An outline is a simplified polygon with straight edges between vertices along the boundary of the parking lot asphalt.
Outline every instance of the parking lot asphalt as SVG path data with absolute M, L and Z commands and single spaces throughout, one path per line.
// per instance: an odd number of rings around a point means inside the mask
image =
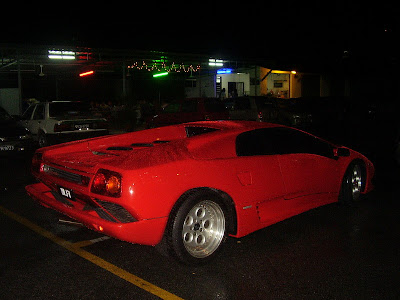
M 376 162 L 377 169 L 375 182 L 376 188 L 361 201 L 352 206 L 332 204 L 315 209 L 256 232 L 240 239 L 229 238 L 220 256 L 207 265 L 199 267 L 188 267 L 163 256 L 152 247 L 131 244 L 109 238 L 80 226 L 60 222 L 61 215 L 37 204 L 26 195 L 24 186 L 34 181 L 29 171 L 29 158 L 21 160 L 0 160 L 0 166 L 2 188 L 0 194 L 0 293 L 2 299 L 240 299 L 398 299 L 400 295 L 400 255 L 397 244 L 400 231 L 399 216 L 399 196 L 400 170 L 389 160 L 382 159 Z

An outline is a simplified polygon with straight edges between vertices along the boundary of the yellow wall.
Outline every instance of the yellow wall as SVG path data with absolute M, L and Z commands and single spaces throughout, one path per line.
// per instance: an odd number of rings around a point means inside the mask
M 290 74 L 289 76 L 290 80 L 289 91 L 289 95 L 288 95 L 290 98 L 301 97 L 301 74 L 297 73 L 298 74 L 292 74 L 288 72 L 290 71 L 282 71 L 282 74 Z M 267 87 L 268 87 L 268 80 L 273 80 L 272 76 L 271 75 L 273 74 L 268 75 L 263 81 L 261 81 L 269 71 L 270 73 L 271 69 L 260 67 L 260 95 L 266 95 L 270 92 Z M 279 74 L 278 71 L 273 71 Z
M 261 81 L 261 79 L 265 77 L 265 75 L 271 70 L 266 68 L 260 67 L 260 95 L 267 95 L 267 83 L 268 77 Z

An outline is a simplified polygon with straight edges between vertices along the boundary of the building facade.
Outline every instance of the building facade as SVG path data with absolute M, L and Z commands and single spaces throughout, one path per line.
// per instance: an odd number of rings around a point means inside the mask
M 279 70 L 271 69 L 259 66 L 255 66 L 250 68 L 232 69 L 222 68 L 206 74 L 201 74 L 188 80 L 185 89 L 185 94 L 187 98 L 196 97 L 212 97 L 257 96 L 270 96 L 284 99 L 304 97 L 330 96 L 329 80 L 320 74 L 310 73 L 301 73 L 294 70 Z

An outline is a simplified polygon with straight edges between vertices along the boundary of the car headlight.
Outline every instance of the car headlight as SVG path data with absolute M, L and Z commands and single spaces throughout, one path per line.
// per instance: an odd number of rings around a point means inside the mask
M 21 135 L 18 137 L 20 140 L 24 140 L 32 138 L 31 137 L 31 135 L 29 134 L 24 134 L 26 135 Z
M 24 128 L 25 129 L 25 133 L 20 135 L 18 138 L 21 140 L 24 140 L 32 138 L 31 132 L 28 130 L 30 129 Z

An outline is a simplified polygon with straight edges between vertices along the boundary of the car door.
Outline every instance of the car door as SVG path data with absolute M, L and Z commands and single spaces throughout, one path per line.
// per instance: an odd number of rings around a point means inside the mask
M 35 109 L 36 105 L 30 105 L 23 114 L 21 122 L 24 127 L 28 128 L 31 132 L 32 133 L 30 120 L 31 120 L 33 113 Z
M 297 130 L 288 128 L 280 128 L 275 130 L 280 138 L 275 141 L 276 150 L 279 154 L 279 162 L 285 188 L 285 199 L 294 199 L 302 196 L 315 194 L 332 193 L 337 192 L 339 175 L 338 165 L 333 155 L 333 148 L 330 144 L 319 139 L 313 136 Z
M 41 127 L 42 122 L 44 122 L 45 116 L 45 105 L 44 103 L 40 103 L 38 104 L 37 104 L 35 109 L 30 120 L 28 120 L 28 128 L 32 133 L 33 134 L 37 136 Z
M 261 129 L 245 132 L 239 135 L 236 140 L 236 149 L 238 157 L 236 171 L 239 182 L 244 186 L 243 190 L 245 194 L 241 196 L 253 202 L 244 204 L 249 207 L 255 206 L 261 223 L 274 223 L 284 218 L 285 212 L 285 208 L 281 205 L 284 202 L 285 188 L 279 165 L 279 158 L 271 147 L 268 130 Z

